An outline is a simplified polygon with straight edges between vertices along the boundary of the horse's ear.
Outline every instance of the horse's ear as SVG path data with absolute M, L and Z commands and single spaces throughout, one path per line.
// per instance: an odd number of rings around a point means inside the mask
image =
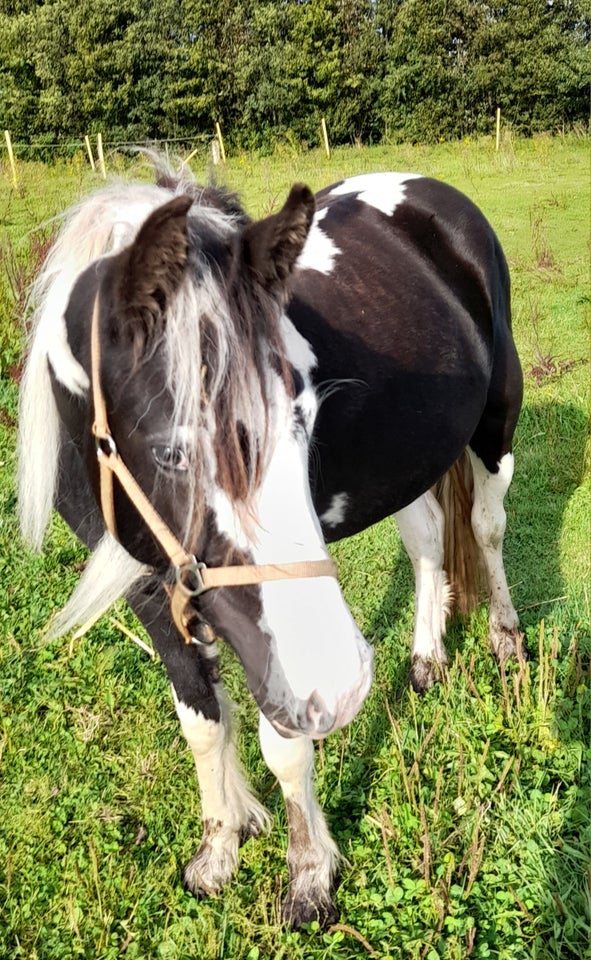
M 302 184 L 296 184 L 292 188 L 285 204 L 279 212 L 246 227 L 242 235 L 242 254 L 247 267 L 254 272 L 259 282 L 273 295 L 282 296 L 286 291 L 287 281 L 303 248 L 310 229 L 315 209 L 314 196 L 308 187 Z
M 187 196 L 178 196 L 155 210 L 143 224 L 134 241 L 122 256 L 116 303 L 117 318 L 134 344 L 139 347 L 161 331 L 167 306 L 180 284 L 187 258 L 187 214 L 193 200 Z

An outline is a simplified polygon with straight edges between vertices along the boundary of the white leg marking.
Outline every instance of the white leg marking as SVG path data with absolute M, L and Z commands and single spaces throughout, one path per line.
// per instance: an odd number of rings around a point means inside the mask
M 261 713 L 259 724 L 260 743 L 264 758 L 271 772 L 277 777 L 285 800 L 289 826 L 289 842 L 287 855 L 290 877 L 290 888 L 283 906 L 284 919 L 295 926 L 317 919 L 323 924 L 335 918 L 332 890 L 340 860 L 340 854 L 328 830 L 323 812 L 316 798 L 313 783 L 314 750 L 312 740 L 306 737 L 282 738 Z
M 257 834 L 270 826 L 270 816 L 248 789 L 235 749 L 231 733 L 229 709 L 221 690 L 216 691 L 222 712 L 220 722 L 207 719 L 179 700 L 173 687 L 173 698 L 183 732 L 194 756 L 201 798 L 204 833 L 200 848 L 185 869 L 185 880 L 193 892 L 216 893 L 229 879 L 237 867 L 239 846 L 245 836 Z
M 446 619 L 450 604 L 450 593 L 446 575 L 443 569 L 443 528 L 444 520 L 443 511 L 432 493 L 428 492 L 394 515 L 402 540 L 413 565 L 415 577 L 415 619 L 412 648 L 412 660 L 411 681 L 416 690 L 425 690 L 436 680 L 439 668 L 448 661 L 443 641 Z
M 513 454 L 507 454 L 500 460 L 498 473 L 491 475 L 477 455 L 468 447 L 474 478 L 474 500 L 471 518 L 475 538 L 483 556 L 490 593 L 490 637 L 493 650 L 500 660 L 516 653 L 516 640 L 518 632 L 518 618 L 509 593 L 502 557 L 503 540 L 506 526 L 506 515 L 503 504 L 504 498 L 512 480 L 514 465 Z

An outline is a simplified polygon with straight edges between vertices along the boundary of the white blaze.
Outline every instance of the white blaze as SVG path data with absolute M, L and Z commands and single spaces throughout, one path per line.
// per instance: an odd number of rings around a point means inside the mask
M 371 685 L 373 652 L 361 634 L 347 606 L 336 578 L 324 576 L 263 582 L 261 586 L 262 616 L 259 627 L 271 636 L 273 653 L 265 683 L 270 703 L 282 704 L 289 693 L 306 703 L 313 697 L 309 710 L 335 714 L 335 728 L 350 722 L 361 707 Z M 328 555 L 312 500 L 308 476 L 308 438 L 295 424 L 283 386 L 278 379 L 276 395 L 278 414 L 275 422 L 277 438 L 266 469 L 255 506 L 256 524 L 249 530 L 222 492 L 218 490 L 213 503 L 218 528 L 239 546 L 248 551 L 257 565 L 275 564 L 326 559 Z M 284 331 L 289 360 L 298 353 L 296 366 L 307 384 L 296 400 L 310 428 L 317 410 L 317 400 L 308 376 L 316 360 L 308 344 L 285 320 Z M 285 680 L 290 690 L 285 692 Z
M 262 583 L 263 614 L 261 627 L 272 635 L 277 656 L 293 693 L 305 701 L 315 693 L 331 712 L 338 716 L 340 725 L 349 722 L 355 715 L 368 692 L 371 681 L 372 652 L 354 621 L 336 579 L 331 576 Z M 308 455 L 307 444 L 287 430 L 279 439 L 262 485 L 258 506 L 258 525 L 256 539 L 251 548 L 257 564 L 323 559 L 328 556 L 311 498 L 308 477 Z

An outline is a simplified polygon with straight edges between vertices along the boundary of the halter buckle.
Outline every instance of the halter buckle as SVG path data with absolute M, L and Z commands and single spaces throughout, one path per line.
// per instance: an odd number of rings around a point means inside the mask
M 175 568 L 175 573 L 177 585 L 182 589 L 186 596 L 190 597 L 194 597 L 198 596 L 207 590 L 201 573 L 206 567 L 205 563 L 194 559 Z
M 95 435 L 95 447 L 97 458 L 105 457 L 108 458 L 117 456 L 117 448 L 113 436 L 108 432 L 100 434 L 95 431 L 93 431 Z

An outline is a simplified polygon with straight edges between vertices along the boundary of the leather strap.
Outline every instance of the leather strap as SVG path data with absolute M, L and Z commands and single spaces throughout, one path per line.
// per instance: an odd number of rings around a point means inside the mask
M 191 599 L 211 588 L 254 585 L 270 581 L 328 576 L 337 578 L 335 561 L 328 559 L 274 564 L 230 566 L 209 568 L 188 553 L 166 524 L 120 456 L 110 430 L 100 374 L 101 356 L 99 326 L 99 299 L 98 292 L 94 303 L 91 327 L 91 370 L 94 419 L 92 429 L 95 439 L 100 475 L 100 495 L 102 512 L 107 528 L 114 538 L 118 540 L 114 506 L 113 475 L 117 478 L 128 497 L 162 548 L 176 572 L 177 582 L 171 591 L 171 610 L 175 624 L 188 643 L 194 639 L 189 630 L 191 614 L 187 612 Z
M 201 576 L 205 590 L 217 587 L 253 585 L 265 582 L 292 579 L 301 579 L 325 576 L 336 577 L 336 564 L 330 558 L 321 560 L 293 562 L 278 564 L 246 565 L 212 568 L 204 568 L 201 572 Z
M 99 299 L 98 292 L 94 302 L 91 329 L 91 371 L 94 419 L 92 430 L 95 439 L 97 456 L 99 464 L 100 496 L 102 511 L 107 528 L 116 540 L 117 532 L 115 516 L 112 474 L 107 467 L 105 459 L 115 448 L 114 442 L 110 433 L 104 396 L 101 388 L 100 365 L 101 360 L 99 326 Z

